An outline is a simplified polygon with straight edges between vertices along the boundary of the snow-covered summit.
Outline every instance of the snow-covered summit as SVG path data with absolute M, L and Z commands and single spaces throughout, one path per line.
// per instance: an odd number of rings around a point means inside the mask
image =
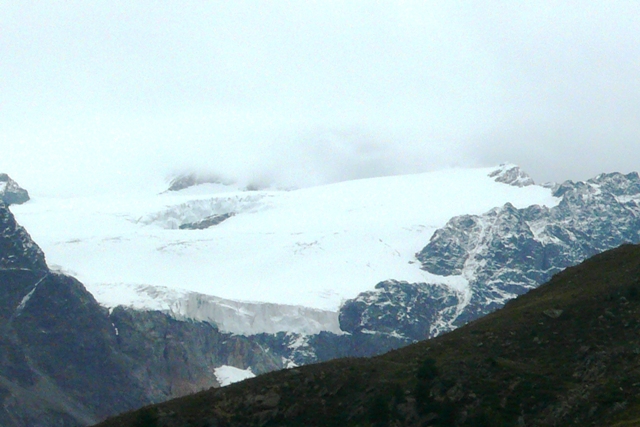
M 454 169 L 411 175 L 364 179 L 289 191 L 268 190 L 244 191 L 209 183 L 160 194 L 150 191 L 145 195 L 138 190 L 129 195 L 74 198 L 39 198 L 26 205 L 14 207 L 15 214 L 44 249 L 50 263 L 76 275 L 104 305 L 113 305 L 115 299 L 109 296 L 110 289 L 123 295 L 122 286 L 129 286 L 137 307 L 155 307 L 158 293 L 137 291 L 147 286 L 160 286 L 180 291 L 175 298 L 185 300 L 190 292 L 228 300 L 301 307 L 335 313 L 335 317 L 319 329 L 335 330 L 338 309 L 344 301 L 373 288 L 379 282 L 390 279 L 411 282 L 442 283 L 464 292 L 466 281 L 438 276 L 422 269 L 415 256 L 429 241 L 435 230 L 445 225 L 450 218 L 465 214 L 478 215 L 509 202 L 519 209 L 536 204 L 551 207 L 558 202 L 549 189 L 535 185 L 513 186 L 495 180 L 513 168 Z M 278 329 L 277 309 L 259 323 L 247 326 L 247 333 Z M 205 229 L 180 229 L 180 225 L 229 214 L 224 221 Z M 207 310 L 185 310 L 184 316 L 198 318 Z

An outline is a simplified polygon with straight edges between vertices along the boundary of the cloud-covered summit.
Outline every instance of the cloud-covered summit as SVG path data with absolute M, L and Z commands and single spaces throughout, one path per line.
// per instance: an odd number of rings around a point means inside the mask
M 637 76 L 640 42 L 635 35 L 640 24 L 640 6 L 636 2 L 513 4 L 499 1 L 463 2 L 438 1 L 318 3 L 300 2 L 150 2 L 96 1 L 89 5 L 73 2 L 4 2 L 0 12 L 2 66 L 0 70 L 0 168 L 34 191 L 97 191 L 190 170 L 227 175 L 248 181 L 277 181 L 298 186 L 371 176 L 431 170 L 444 167 L 493 165 L 508 160 L 523 166 L 537 182 L 583 179 L 604 171 L 637 169 L 640 129 L 640 87 Z

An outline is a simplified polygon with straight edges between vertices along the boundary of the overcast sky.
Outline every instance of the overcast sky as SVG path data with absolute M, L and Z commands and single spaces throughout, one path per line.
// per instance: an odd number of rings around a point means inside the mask
M 32 191 L 96 191 L 142 179 L 160 179 L 182 171 L 194 170 L 257 182 L 275 181 L 289 185 L 309 185 L 363 177 L 425 171 L 454 166 L 488 166 L 508 161 L 519 164 L 539 182 L 585 179 L 605 171 L 629 172 L 640 168 L 640 2 L 636 1 L 357 1 L 94 1 L 0 0 L 0 168 Z

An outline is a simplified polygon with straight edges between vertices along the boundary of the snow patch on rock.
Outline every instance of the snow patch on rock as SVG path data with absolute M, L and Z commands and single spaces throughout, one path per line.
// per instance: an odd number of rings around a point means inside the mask
M 535 185 L 533 179 L 516 165 L 507 163 L 499 165 L 499 168 L 491 172 L 488 176 L 494 178 L 496 182 L 499 182 L 518 187 L 524 187 L 526 186 Z
M 255 377 L 255 374 L 249 369 L 242 369 L 231 366 L 226 365 L 222 365 L 214 370 L 215 376 L 219 383 L 222 387 L 251 378 Z

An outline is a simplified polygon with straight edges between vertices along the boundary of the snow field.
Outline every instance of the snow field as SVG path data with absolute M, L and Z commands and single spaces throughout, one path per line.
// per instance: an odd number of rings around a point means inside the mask
M 414 255 L 428 243 L 435 230 L 457 215 L 482 213 L 508 202 L 519 208 L 535 204 L 552 206 L 557 203 L 550 190 L 539 186 L 516 187 L 497 182 L 487 176 L 497 168 L 455 169 L 420 174 L 366 179 L 289 191 L 243 191 L 217 184 L 205 184 L 176 192 L 157 193 L 157 188 L 133 188 L 130 193 L 67 199 L 34 196 L 29 203 L 10 208 L 44 251 L 49 264 L 75 275 L 106 306 L 122 305 L 171 311 L 185 317 L 211 316 L 221 318 L 236 317 L 225 326 L 237 334 L 277 330 L 336 330 L 338 310 L 343 301 L 373 288 L 378 282 L 389 279 L 417 282 L 442 283 L 463 292 L 467 288 L 464 278 L 435 276 L 422 270 Z M 237 214 L 216 226 L 205 230 L 178 230 L 177 225 L 230 211 Z M 291 305 L 325 313 L 306 323 L 295 316 L 309 316 L 310 311 L 291 311 Z M 189 292 L 212 297 L 199 299 L 199 304 L 187 303 Z M 225 312 L 221 300 L 244 303 Z M 261 303 L 269 303 L 282 309 L 258 308 Z M 211 303 L 215 308 L 200 309 Z

